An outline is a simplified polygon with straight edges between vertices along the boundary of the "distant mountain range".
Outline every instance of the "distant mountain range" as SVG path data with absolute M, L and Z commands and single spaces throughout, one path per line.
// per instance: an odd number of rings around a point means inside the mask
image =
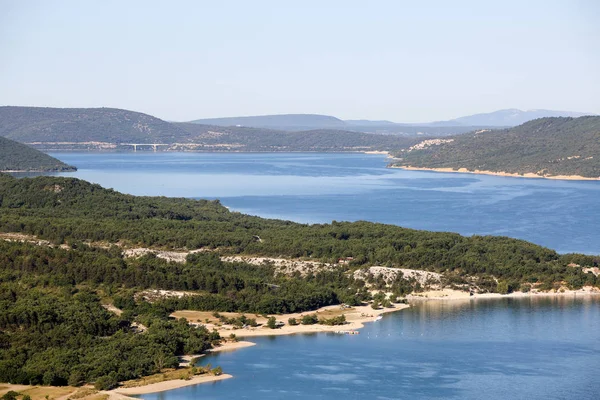
M 566 176 L 577 176 L 600 179 L 600 116 L 584 116 L 579 118 L 563 117 L 551 117 L 537 119 L 513 128 L 460 135 L 436 139 L 425 140 L 416 145 L 408 146 L 397 154 L 396 166 L 413 167 L 428 169 L 444 169 L 473 171 L 516 174 L 530 174 L 541 177 Z
M 567 113 L 543 110 L 522 112 L 518 110 L 504 110 L 496 112 L 425 124 L 400 124 L 388 121 L 354 120 L 345 121 L 331 116 L 308 114 L 296 114 L 208 119 L 187 123 L 168 122 L 143 113 L 113 108 L 74 108 L 0 107 L 0 136 L 28 144 L 42 150 L 134 150 L 155 150 L 238 151 L 352 151 L 395 150 L 415 143 L 423 136 L 441 137 L 497 128 L 497 124 L 511 124 L 517 121 L 542 115 Z
M 470 130 L 497 127 L 506 127 L 515 126 L 537 118 L 552 117 L 577 117 L 590 114 L 578 112 L 543 110 L 532 110 L 524 111 L 516 109 L 508 109 L 487 113 L 477 114 L 444 121 L 416 123 L 398 123 L 386 120 L 344 120 L 331 116 L 315 114 L 289 114 L 201 119 L 190 122 L 195 123 L 220 126 L 239 126 L 276 129 L 289 131 L 315 129 L 343 129 L 379 133 L 412 134 L 423 133 L 436 135 L 464 133 Z M 443 128 L 441 131 L 434 128 Z
M 0 107 L 0 136 L 26 143 L 38 149 L 45 150 L 131 150 L 146 150 L 242 151 L 359 151 L 394 150 L 419 140 L 415 137 L 411 138 L 366 133 L 355 131 L 332 129 L 313 129 L 306 131 L 289 131 L 266 128 L 239 127 L 235 126 L 228 127 L 187 123 L 170 123 L 146 114 L 126 110 L 106 108 L 82 109 L 37 108 L 32 107 Z M 324 123 L 335 125 L 335 117 L 314 118 L 308 126 L 317 126 Z M 306 117 L 290 118 L 298 122 L 306 121 Z
M 77 168 L 67 165 L 59 160 L 30 147 L 24 144 L 0 137 L 0 171 L 73 171 Z
M 279 114 L 273 115 L 200 119 L 189 122 L 195 124 L 228 127 L 241 127 L 260 128 L 291 132 L 295 131 L 318 130 L 339 130 L 381 134 L 389 134 L 406 136 L 425 135 L 441 136 L 464 133 L 476 129 L 488 128 L 491 126 L 467 126 L 456 123 L 446 123 L 403 124 L 384 120 L 379 121 L 365 120 L 342 120 L 333 116 L 314 114 Z
M 332 116 L 313 114 L 283 114 L 279 115 L 253 116 L 201 119 L 190 122 L 206 125 L 223 126 L 239 126 L 287 130 L 333 129 L 344 129 L 347 125 L 347 123 L 337 118 Z
M 391 151 L 420 142 L 420 138 L 416 136 L 409 137 L 390 135 L 372 134 L 346 130 L 318 129 L 303 131 L 286 131 L 261 128 L 237 127 L 219 127 L 188 123 L 181 123 L 177 125 L 189 132 L 194 139 L 193 144 L 182 145 L 180 149 L 212 151 L 249 151 L 272 152 L 316 151 L 331 152 L 358 151 Z
M 436 122 L 435 124 L 459 124 L 465 126 L 484 126 L 507 127 L 520 125 L 532 120 L 540 118 L 553 117 L 578 117 L 592 114 L 588 113 L 563 111 L 543 110 L 530 110 L 524 111 L 517 109 L 506 109 L 493 112 L 477 114 L 458 118 L 447 121 Z

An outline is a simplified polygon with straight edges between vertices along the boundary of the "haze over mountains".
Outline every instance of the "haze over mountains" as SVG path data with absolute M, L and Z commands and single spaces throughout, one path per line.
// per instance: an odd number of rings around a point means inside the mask
M 524 111 L 517 109 L 505 109 L 493 112 L 477 114 L 458 118 L 448 121 L 437 122 L 440 124 L 451 123 L 455 123 L 468 126 L 472 126 L 483 125 L 505 127 L 521 125 L 522 124 L 535 119 L 550 117 L 578 117 L 588 115 L 594 115 L 590 113 L 563 111 L 544 110 L 542 109 Z
M 202 124 L 221 126 L 243 126 L 287 130 L 325 129 L 376 130 L 394 130 L 394 128 L 419 127 L 449 127 L 455 133 L 463 127 L 471 128 L 494 127 L 507 127 L 519 125 L 531 120 L 547 117 L 577 117 L 592 114 L 579 112 L 544 110 L 530 110 L 524 111 L 516 109 L 507 109 L 486 113 L 476 114 L 443 121 L 416 123 L 398 123 L 386 120 L 344 120 L 331 116 L 315 114 L 287 114 L 254 116 L 199 119 L 190 122 Z
M 344 129 L 348 124 L 344 121 L 332 116 L 313 114 L 282 114 L 278 115 L 252 116 L 218 118 L 200 119 L 189 122 L 207 125 L 224 126 L 242 126 L 264 128 L 290 130 L 329 129 Z
M 333 116 L 314 114 L 282 114 L 273 115 L 238 117 L 214 118 L 190 121 L 195 124 L 229 127 L 246 127 L 270 129 L 290 132 L 323 129 L 330 129 L 370 133 L 402 135 L 406 136 L 423 135 L 444 135 L 465 133 L 476 128 L 489 128 L 489 126 L 468 126 L 452 123 L 404 124 L 387 121 L 355 120 L 342 120 Z
M 355 131 L 328 129 L 313 129 L 306 131 L 289 131 L 247 127 L 230 127 L 185 123 L 175 123 L 167 122 L 149 115 L 131 111 L 109 108 L 73 109 L 40 108 L 30 107 L 0 107 L 0 135 L 15 140 L 29 144 L 38 149 L 45 150 L 134 150 L 133 144 L 139 150 L 249 151 L 364 151 L 397 149 L 415 142 L 418 138 L 409 138 L 387 135 L 378 135 Z
M 187 123 L 168 122 L 143 113 L 113 108 L 76 108 L 0 107 L 0 135 L 32 146 L 42 150 L 149 150 L 246 151 L 392 151 L 419 143 L 423 136 L 442 137 L 477 131 L 484 131 L 519 122 L 526 119 L 558 114 L 577 115 L 581 113 L 540 110 L 525 111 L 507 110 L 458 118 L 454 120 L 415 125 L 394 123 L 389 121 L 351 120 L 345 121 L 332 116 L 309 114 L 292 114 L 208 119 Z

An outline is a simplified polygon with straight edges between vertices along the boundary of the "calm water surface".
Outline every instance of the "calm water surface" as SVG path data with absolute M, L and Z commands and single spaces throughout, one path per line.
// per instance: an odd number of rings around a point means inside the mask
M 212 384 L 200 385 L 140 397 L 147 400 L 222 399 L 482 399 L 494 400 L 515 399 L 597 399 L 600 392 L 600 329 L 600 298 L 569 298 L 474 300 L 420 303 L 409 309 L 385 316 L 383 320 L 369 324 L 356 336 L 340 336 L 332 334 L 301 335 L 251 339 L 258 344 L 250 348 L 208 356 L 201 362 L 221 366 L 235 378 Z
M 366 220 L 393 224 L 419 229 L 456 232 L 467 235 L 478 234 L 503 235 L 527 240 L 563 252 L 600 253 L 600 235 L 597 230 L 600 220 L 600 182 L 563 181 L 410 171 L 385 168 L 387 161 L 383 156 L 362 154 L 274 153 L 53 153 L 52 155 L 79 168 L 78 172 L 64 175 L 75 176 L 124 192 L 139 195 L 159 195 L 219 199 L 227 206 L 234 210 L 257 215 L 311 223 L 321 222 Z
M 235 378 L 220 382 L 142 396 L 145 400 L 222 399 L 483 399 L 600 399 L 600 298 L 554 298 L 479 300 L 421 303 L 366 326 L 357 337 L 322 334 L 255 339 L 257 347 L 208 356 L 202 362 L 221 366 Z M 600 182 L 557 181 L 385 169 L 385 157 L 357 154 L 249 154 L 139 153 L 55 153 L 58 158 L 81 169 L 72 175 L 132 194 L 217 198 L 235 211 L 305 222 L 328 222 L 332 220 L 368 220 L 421 229 L 458 232 L 464 234 L 493 234 L 525 239 L 560 251 L 600 254 L 600 218 Z

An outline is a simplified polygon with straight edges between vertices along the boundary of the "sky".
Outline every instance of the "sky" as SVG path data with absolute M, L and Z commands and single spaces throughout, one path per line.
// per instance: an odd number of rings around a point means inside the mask
M 245 1 L 223 1 L 0 0 L 0 105 L 63 107 L 113 107 L 139 111 L 175 122 L 214 117 L 294 113 L 330 114 L 343 119 L 384 119 L 399 122 L 422 122 L 440 120 L 508 108 L 546 109 L 600 113 L 600 0 L 551 0 L 355 1 L 351 0 Z

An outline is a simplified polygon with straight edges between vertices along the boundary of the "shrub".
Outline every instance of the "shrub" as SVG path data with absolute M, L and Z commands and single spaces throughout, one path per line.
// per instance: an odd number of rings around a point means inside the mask
M 318 323 L 318 317 L 315 315 L 317 314 L 307 314 L 309 315 L 304 315 L 301 320 L 301 323 L 304 325 L 312 325 Z
M 98 390 L 109 390 L 114 388 L 117 386 L 118 382 L 116 378 L 116 374 L 114 371 L 107 375 L 103 376 L 97 379 L 95 383 L 94 382 L 94 387 Z

